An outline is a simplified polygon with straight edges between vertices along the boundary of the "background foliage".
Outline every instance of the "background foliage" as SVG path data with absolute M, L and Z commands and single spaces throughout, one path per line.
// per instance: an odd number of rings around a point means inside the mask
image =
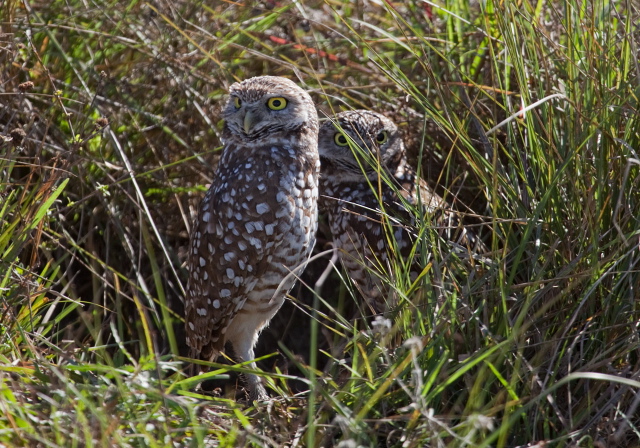
M 5 0 L 0 11 L 0 444 L 19 446 L 418 446 L 640 446 L 638 320 L 640 197 L 638 192 L 640 7 L 633 1 L 365 1 L 361 0 L 269 1 L 44 2 Z M 181 373 L 182 336 L 181 303 L 188 232 L 198 202 L 211 179 L 219 151 L 220 109 L 229 85 L 238 80 L 264 74 L 288 76 L 310 91 L 323 117 L 346 108 L 367 108 L 385 113 L 403 128 L 413 162 L 432 186 L 463 212 L 491 250 L 491 263 L 470 270 L 448 256 L 448 248 L 424 221 L 419 251 L 426 273 L 415 285 L 407 281 L 401 266 L 394 266 L 387 278 L 406 300 L 392 322 L 353 316 L 358 307 L 337 272 L 317 284 L 329 260 L 321 256 L 307 270 L 298 289 L 261 340 L 262 366 L 278 399 L 269 406 L 245 406 L 224 395 L 194 392 L 195 383 Z M 317 251 L 325 249 L 331 235 L 321 226 Z M 243 369 L 221 365 L 209 377 Z

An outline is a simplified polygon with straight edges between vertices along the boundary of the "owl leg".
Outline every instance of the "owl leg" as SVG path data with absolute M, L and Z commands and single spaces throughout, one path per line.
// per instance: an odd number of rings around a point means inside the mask
M 254 347 L 258 339 L 259 331 L 254 329 L 254 331 L 238 332 L 234 332 L 228 333 L 228 341 L 232 344 L 234 355 L 234 360 L 239 363 L 254 359 Z M 253 374 L 242 374 L 241 376 L 245 381 L 249 394 L 249 401 L 267 401 L 269 397 L 259 377 Z M 256 362 L 252 362 L 247 366 L 253 370 L 257 370 Z

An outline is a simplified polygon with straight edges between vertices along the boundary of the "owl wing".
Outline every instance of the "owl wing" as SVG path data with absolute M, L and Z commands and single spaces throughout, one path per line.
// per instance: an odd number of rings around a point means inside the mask
M 189 258 L 190 269 L 186 305 L 186 322 L 187 342 L 192 350 L 192 357 L 211 359 L 224 349 L 226 329 L 236 314 L 244 305 L 248 292 L 252 290 L 269 265 L 268 255 L 283 237 L 282 233 L 269 228 L 276 220 L 276 209 L 273 205 L 275 194 L 272 187 L 259 180 L 261 166 L 249 167 L 244 162 L 239 166 L 225 166 L 221 163 L 216 173 L 216 177 L 201 204 L 196 223 L 192 231 Z
M 401 175 L 395 178 L 397 188 L 387 188 L 383 194 L 384 210 L 391 224 L 398 247 L 403 256 L 408 256 L 416 236 L 414 226 L 414 216 L 407 209 L 407 203 L 421 208 L 423 214 L 427 216 L 429 223 L 438 229 L 438 233 L 448 241 L 458 244 L 476 251 L 483 244 L 475 235 L 463 226 L 462 217 L 422 179 L 418 177 L 412 169 L 406 166 Z M 370 230 L 363 229 L 370 245 L 376 244 L 376 235 L 372 235 Z M 376 202 L 372 193 L 369 202 Z
M 424 212 L 432 215 L 431 218 L 433 225 L 438 227 L 440 235 L 448 241 L 461 245 L 475 253 L 486 252 L 486 245 L 470 230 L 464 225 L 462 216 L 458 213 L 443 199 L 433 191 L 423 179 L 419 179 L 414 185 L 413 197 L 420 197 Z

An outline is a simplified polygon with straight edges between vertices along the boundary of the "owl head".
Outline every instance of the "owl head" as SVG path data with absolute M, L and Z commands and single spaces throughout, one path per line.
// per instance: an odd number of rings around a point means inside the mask
M 250 78 L 232 85 L 229 90 L 230 95 L 222 114 L 225 121 L 225 130 L 223 136 L 226 139 L 233 137 L 245 141 L 254 141 L 269 136 L 279 137 L 283 133 L 290 134 L 302 128 L 317 132 L 317 115 L 314 104 L 310 96 L 293 82 L 285 78 L 272 76 L 262 76 Z
M 405 151 L 403 143 L 397 127 L 391 120 L 380 114 L 364 110 L 353 110 L 339 113 L 322 125 L 319 132 L 318 146 L 321 162 L 325 171 L 331 171 L 331 175 L 340 177 L 342 181 L 357 181 L 362 180 L 364 174 L 372 180 L 378 176 L 377 164 L 393 172 L 403 159 Z

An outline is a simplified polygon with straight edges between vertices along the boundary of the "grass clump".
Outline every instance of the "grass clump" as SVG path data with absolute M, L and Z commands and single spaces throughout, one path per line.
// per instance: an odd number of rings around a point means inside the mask
M 185 2 L 90 5 L 78 2 L 8 2 L 0 6 L 0 441 L 8 446 L 499 446 L 635 446 L 640 444 L 638 413 L 638 249 L 640 201 L 637 191 L 640 138 L 638 47 L 640 10 L 633 2 L 423 2 L 356 3 L 336 0 L 306 2 L 218 3 Z M 221 124 L 218 112 L 228 86 L 239 79 L 266 74 L 288 76 L 309 88 L 323 116 L 345 108 L 370 108 L 391 117 L 403 130 L 412 161 L 435 190 L 463 212 L 491 250 L 491 262 L 470 275 L 447 256 L 449 248 L 419 215 L 417 256 L 426 262 L 424 275 L 413 285 L 400 264 L 388 273 L 390 287 L 405 299 L 393 318 L 353 319 L 352 287 L 335 271 L 314 291 L 328 261 L 321 256 L 306 269 L 301 286 L 262 337 L 259 354 L 283 353 L 263 360 L 272 388 L 284 397 L 265 408 L 243 407 L 224 397 L 199 394 L 179 370 L 184 349 L 181 302 L 188 232 L 195 209 L 216 165 Z M 318 252 L 331 236 L 321 224 Z M 211 376 L 240 368 L 219 366 Z M 313 385 L 311 397 L 297 393 Z

